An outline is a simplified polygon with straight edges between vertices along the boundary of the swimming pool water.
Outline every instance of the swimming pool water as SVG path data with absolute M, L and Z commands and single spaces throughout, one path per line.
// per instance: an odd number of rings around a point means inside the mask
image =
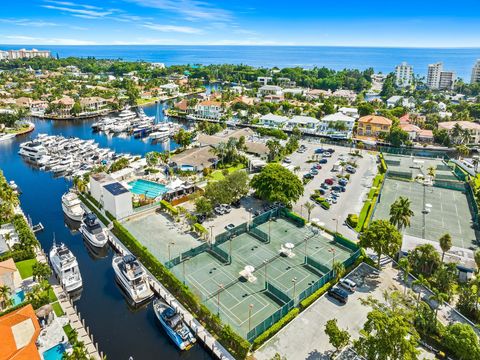
M 15 306 L 23 302 L 25 298 L 25 294 L 23 290 L 16 292 L 12 297 L 13 302 L 13 306 Z
M 130 191 L 135 194 L 144 195 L 149 198 L 155 198 L 164 193 L 167 192 L 166 186 L 164 185 L 141 179 L 138 179 L 127 184 L 131 187 Z
M 44 360 L 61 360 L 65 351 L 65 348 L 63 344 L 59 344 L 43 352 L 43 356 Z

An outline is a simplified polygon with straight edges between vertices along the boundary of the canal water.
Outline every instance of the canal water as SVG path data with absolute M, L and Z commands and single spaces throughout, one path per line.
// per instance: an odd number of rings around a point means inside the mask
M 70 183 L 62 178 L 55 179 L 50 173 L 37 170 L 25 163 L 17 153 L 21 143 L 35 137 L 38 133 L 57 134 L 95 140 L 102 147 L 108 147 L 116 151 L 142 155 L 153 150 L 162 151 L 166 145 L 157 144 L 132 138 L 108 137 L 102 134 L 93 134 L 90 127 L 94 120 L 76 121 L 59 121 L 35 120 L 36 130 L 32 133 L 0 144 L 0 168 L 8 180 L 14 180 L 22 191 L 21 200 L 22 208 L 34 223 L 42 222 L 46 229 L 36 235 L 46 253 L 50 249 L 54 235 L 57 242 L 63 242 L 70 248 L 77 258 L 83 279 L 83 289 L 79 298 L 75 303 L 94 336 L 94 341 L 99 343 L 99 349 L 105 353 L 110 360 L 128 360 L 131 355 L 134 360 L 153 359 L 212 359 L 199 344 L 187 352 L 180 352 L 172 343 L 157 322 L 151 304 L 137 310 L 130 308 L 116 283 L 111 263 L 113 254 L 111 248 L 103 254 L 93 254 L 84 243 L 80 234 L 69 229 L 65 222 L 61 206 L 61 195 L 69 188 Z M 162 104 L 144 107 L 146 115 L 155 115 Z M 170 145 L 172 149 L 177 147 L 173 140 Z

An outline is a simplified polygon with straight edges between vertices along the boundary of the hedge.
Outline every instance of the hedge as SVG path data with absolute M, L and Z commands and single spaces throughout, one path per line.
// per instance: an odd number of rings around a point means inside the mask
M 209 331 L 217 336 L 221 344 L 237 359 L 244 359 L 246 356 L 250 347 L 250 343 L 238 335 L 229 327 L 222 324 L 219 318 L 215 315 L 204 305 L 200 302 L 198 298 L 159 261 L 126 230 L 119 222 L 115 220 L 112 231 L 118 238 L 142 263 L 152 274 L 158 280 L 168 289 L 170 293 L 182 303 Z
M 383 154 L 379 154 L 380 163 L 378 168 L 380 173 L 385 174 L 387 170 L 387 166 L 385 162 Z
M 160 203 L 160 205 L 162 209 L 167 211 L 168 212 L 172 215 L 178 215 L 178 209 L 177 209 L 171 205 L 168 201 L 164 200 L 161 200 Z
M 334 284 L 334 280 L 332 280 L 328 282 L 323 286 L 306 298 L 300 302 L 300 308 L 303 310 L 307 308 L 314 302 L 319 298 Z
M 106 211 L 105 210 L 105 214 L 110 221 L 113 221 L 117 219 L 110 213 L 111 212 Z
M 358 223 L 355 229 L 356 231 L 360 232 L 367 227 L 373 212 L 373 210 L 380 192 L 380 188 L 385 178 L 385 174 L 378 174 L 374 179 L 372 186 L 368 195 L 368 199 L 365 202 L 363 206 L 358 219 Z
M 35 253 L 33 249 L 29 249 L 27 250 L 17 250 L 9 251 L 5 253 L 0 256 L 0 262 L 11 258 L 16 262 L 25 260 L 34 259 L 35 257 Z
M 95 213 L 98 218 L 105 226 L 108 226 L 110 222 L 111 221 L 108 221 L 103 214 L 88 201 L 85 197 L 80 194 L 79 193 L 79 197 L 86 206 L 94 213 Z
M 208 234 L 208 230 L 202 225 L 198 223 L 195 223 L 193 226 L 194 230 L 200 235 Z
M 294 319 L 300 312 L 299 308 L 293 308 L 290 312 L 269 328 L 253 341 L 252 350 L 256 350 L 266 341 L 272 337 L 282 329 L 286 325 Z
M 327 210 L 330 208 L 330 204 L 328 202 L 325 198 L 320 196 L 312 195 L 310 199 L 317 203 L 323 208 Z
M 352 227 L 352 228 L 356 228 L 359 220 L 358 215 L 354 214 L 348 214 L 347 218 L 346 222 L 347 220 L 348 225 Z

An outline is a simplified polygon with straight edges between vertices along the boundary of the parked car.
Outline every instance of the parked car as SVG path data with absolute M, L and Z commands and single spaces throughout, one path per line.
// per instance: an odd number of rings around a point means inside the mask
M 305 179 L 313 179 L 314 175 L 310 173 L 306 173 L 308 174 L 304 174 L 303 177 Z
M 327 151 L 331 154 L 332 154 L 336 151 L 332 148 L 330 148 L 325 151 Z
M 346 171 L 352 174 L 356 173 L 356 168 L 350 165 L 347 165 L 346 167 Z
M 331 187 L 326 183 L 322 183 L 320 187 L 322 188 L 320 189 L 323 189 L 327 190 Z
M 235 225 L 231 223 L 227 225 L 226 224 L 225 228 L 228 232 L 229 231 L 233 229 L 234 227 L 235 229 Z
M 327 164 L 328 160 L 325 158 L 323 158 L 319 160 L 319 164 Z
M 341 186 L 339 185 L 334 185 L 333 187 L 332 185 L 332 190 L 338 192 L 342 191 L 341 190 Z
M 318 148 L 315 150 L 315 154 L 322 154 L 325 150 L 322 148 Z
M 222 206 L 220 205 L 216 206 L 215 205 L 214 211 L 217 215 L 221 215 L 225 214 L 225 212 Z
M 319 173 L 317 169 L 311 169 L 310 172 L 310 174 L 314 175 L 318 175 Z
M 334 298 L 340 302 L 344 304 L 346 304 L 348 300 L 348 293 L 344 290 L 341 289 L 337 287 L 333 287 L 328 290 L 328 294 L 329 296 Z
M 333 155 L 329 152 L 325 152 L 321 155 L 325 158 L 327 158 L 332 156 Z
M 331 204 L 337 204 L 337 198 L 332 196 L 326 200 Z
M 322 166 L 319 164 L 315 164 L 317 165 L 314 165 L 316 169 L 320 170 L 321 168 L 322 170 Z
M 320 196 L 321 195 L 325 195 L 326 194 L 326 190 L 321 188 L 322 189 L 319 189 Z
M 253 213 L 253 217 L 259 216 L 261 213 L 259 210 L 255 210 Z
M 299 148 L 297 151 L 297 153 L 303 153 L 307 150 L 304 148 Z
M 196 222 L 200 224 L 201 224 L 206 220 L 207 216 L 204 214 L 197 214 L 196 216 L 197 220 Z
M 332 191 L 331 193 L 331 197 L 336 199 L 337 198 L 341 195 L 337 192 L 336 191 Z M 333 190 L 333 187 L 332 188 Z
M 223 208 L 225 214 L 226 213 L 230 213 L 231 211 L 231 206 L 227 204 L 221 204 L 223 205 L 219 205 Z
M 344 186 L 344 187 L 348 184 L 348 180 L 344 178 L 343 178 L 338 181 L 339 185 Z
M 329 185 L 333 185 L 334 183 L 334 179 L 330 178 L 327 179 L 323 182 Z
M 241 207 L 241 203 L 240 199 L 237 200 L 232 203 L 232 206 L 236 208 L 240 208 Z
M 343 278 L 339 280 L 339 285 L 348 290 L 352 292 L 355 292 L 357 287 L 357 284 L 353 281 L 349 279 Z
M 283 162 L 289 164 L 293 161 L 289 158 L 287 157 L 285 158 L 284 158 Z

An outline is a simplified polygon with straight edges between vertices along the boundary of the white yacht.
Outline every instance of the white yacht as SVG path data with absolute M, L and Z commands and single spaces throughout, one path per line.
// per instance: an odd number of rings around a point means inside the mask
M 107 232 L 101 225 L 98 220 L 94 213 L 90 213 L 84 218 L 81 225 L 79 230 L 87 241 L 93 246 L 99 248 L 103 247 L 107 243 L 109 238 Z
M 119 113 L 118 118 L 123 121 L 128 120 L 129 120 L 133 119 L 137 117 L 137 114 L 134 112 L 128 109 L 125 109 Z
M 119 283 L 133 301 L 138 304 L 149 299 L 153 296 L 153 292 L 150 288 L 146 272 L 134 256 L 129 254 L 125 256 L 115 256 L 112 261 L 112 265 Z
M 58 245 L 54 242 L 49 254 L 49 258 L 54 271 L 59 279 L 61 285 L 66 291 L 71 292 L 82 287 L 82 279 L 76 258 L 68 248 L 63 243 Z
M 12 133 L 8 134 L 7 133 L 3 134 L 5 133 L 0 133 L 0 142 L 9 140 L 15 138 L 16 134 Z
M 30 141 L 20 145 L 20 149 L 18 153 L 25 158 L 35 163 L 43 156 L 48 154 L 47 153 L 46 149 L 42 144 L 42 143 L 35 141 Z
M 85 212 L 81 206 L 81 203 L 76 193 L 72 192 L 67 192 L 62 197 L 62 209 L 66 216 L 72 220 L 77 221 L 81 221 Z
M 121 121 L 123 122 L 119 122 L 113 125 L 110 130 L 114 133 L 119 133 L 127 131 L 129 129 L 131 125 L 129 121 Z
M 169 138 L 170 134 L 170 129 L 166 128 L 160 128 L 154 131 L 155 132 L 150 133 L 149 137 L 152 139 L 165 139 Z

